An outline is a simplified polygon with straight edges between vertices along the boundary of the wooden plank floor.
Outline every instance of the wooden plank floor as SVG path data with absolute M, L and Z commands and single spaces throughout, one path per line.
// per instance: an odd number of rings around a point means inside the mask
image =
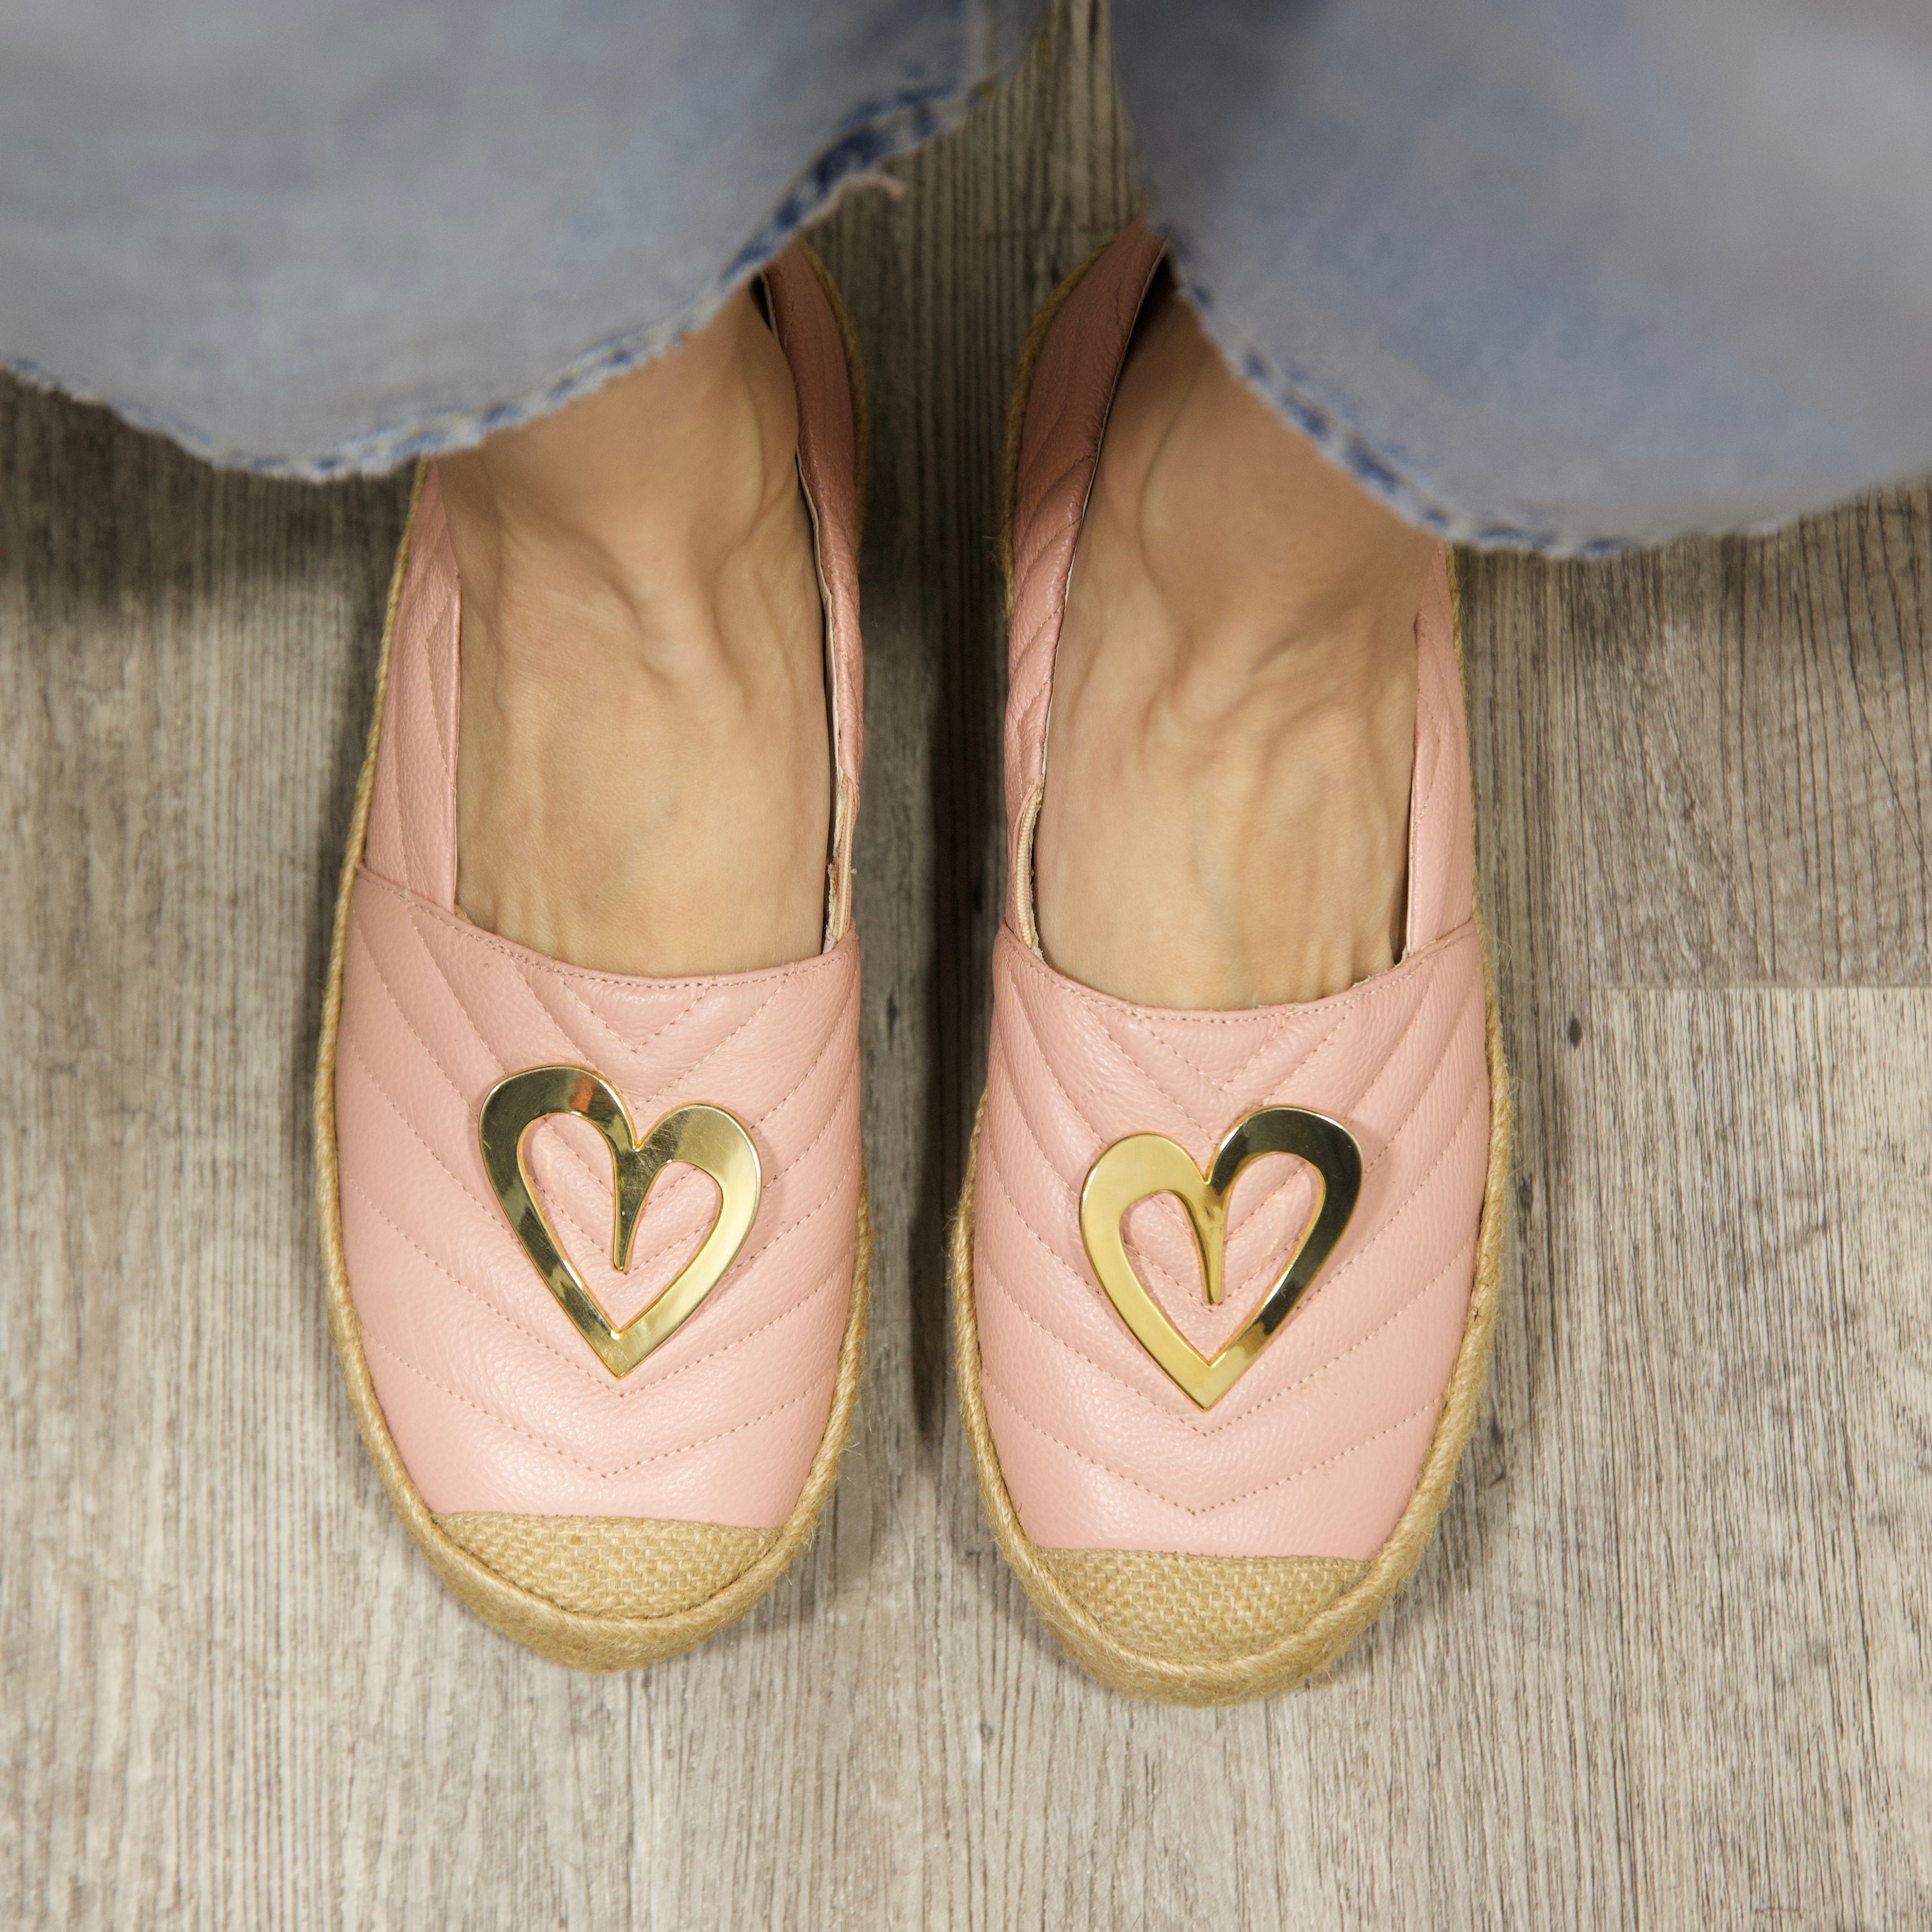
M 1516 1222 L 1490 1413 L 1414 1585 L 1324 1682 L 1262 1707 L 1198 1713 L 1130 1704 L 1083 1679 L 1034 1622 L 982 1524 L 946 1382 L 942 1246 L 985 1051 L 987 956 L 1000 897 L 995 472 L 1008 371 L 1032 306 L 1130 208 L 1129 157 L 1090 5 L 1064 0 L 1044 51 L 965 128 L 900 166 L 904 195 L 859 194 L 824 232 L 871 363 L 876 433 L 866 568 L 870 765 L 860 854 L 868 1148 L 881 1240 L 868 1393 L 829 1528 L 752 1618 L 688 1660 L 618 1678 L 577 1678 L 493 1636 L 443 1592 L 392 1519 L 360 1449 L 325 1335 L 307 1111 L 331 891 L 363 732 L 400 486 L 301 488 L 220 476 L 85 407 L 0 388 L 0 1923 L 84 1927 L 1184 1928 L 1904 1927 L 1932 1923 L 1932 492 L 1890 491 L 1764 540 L 1696 542 L 1605 565 L 1472 560 L 1467 644 L 1485 890 L 1521 1103 Z

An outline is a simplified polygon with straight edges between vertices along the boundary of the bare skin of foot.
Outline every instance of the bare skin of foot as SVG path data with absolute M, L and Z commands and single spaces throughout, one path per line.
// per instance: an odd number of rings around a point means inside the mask
M 1038 927 L 1048 960 L 1076 980 L 1142 1004 L 1200 1010 L 1304 1001 L 1334 994 L 1391 964 L 1401 950 L 1416 688 L 1415 621 L 1436 542 L 1399 520 L 1318 455 L 1229 373 L 1184 302 L 1169 291 L 1154 297 L 1123 371 L 1073 568 L 1054 674 L 1044 797 L 1035 844 Z
M 461 586 L 460 719 L 457 788 L 459 908 L 476 923 L 553 958 L 595 969 L 652 976 L 710 974 L 766 967 L 816 954 L 822 943 L 832 782 L 820 602 L 809 520 L 796 476 L 796 402 L 783 351 L 746 294 L 673 352 L 592 396 L 439 465 Z

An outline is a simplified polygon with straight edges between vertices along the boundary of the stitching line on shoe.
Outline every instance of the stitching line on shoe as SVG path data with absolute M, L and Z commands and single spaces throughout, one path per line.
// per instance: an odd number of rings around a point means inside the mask
M 1478 1099 L 1484 1096 L 1486 1082 L 1473 1086 L 1468 1100 L 1433 1160 L 1401 1200 L 1388 1210 L 1354 1252 L 1323 1279 L 1309 1298 L 1310 1302 L 1329 1291 L 1381 1238 L 1385 1230 L 1403 1214 L 1434 1176 L 1461 1137 Z M 1416 1099 L 1394 1126 L 1370 1171 L 1378 1166 L 1409 1130 L 1447 1070 L 1449 1061 L 1447 1051 L 1438 1057 Z M 1016 1087 L 1012 1088 L 1013 1112 L 1018 1116 L 1046 1170 L 1070 1192 L 1070 1186 L 1056 1162 L 1048 1152 Z M 1097 1132 L 1042 1055 L 1041 1062 L 1054 1086 L 1090 1137 L 1098 1138 Z M 1446 1041 L 1453 1043 L 1472 1002 L 1473 982 L 1446 1030 Z M 1163 1280 L 1169 1280 L 1166 1270 L 1161 1270 Z
M 1438 1393 L 1405 1417 L 1328 1456 L 1311 1462 L 1242 1495 L 1206 1506 L 1190 1514 L 1204 1515 L 1236 1506 L 1324 1469 L 1329 1468 L 1381 1441 L 1407 1428 L 1420 1418 L 1439 1411 L 1446 1391 Z
M 467 1201 L 488 1219 L 494 1220 L 485 1204 L 473 1194 L 398 1106 L 369 1064 L 358 1044 L 351 1037 L 344 1037 L 342 1043 L 353 1058 L 362 1073 L 402 1124 Z M 446 1274 L 475 1296 L 482 1305 L 491 1308 L 523 1333 L 530 1334 L 502 1308 L 471 1285 L 464 1282 L 412 1240 L 365 1191 L 358 1179 L 351 1174 L 350 1180 L 370 1207 L 402 1237 Z M 784 1224 L 769 1237 L 759 1251 L 760 1256 L 771 1253 L 779 1240 L 796 1232 L 836 1198 L 832 1192 L 824 1195 L 806 1214 L 796 1220 Z M 714 1353 L 722 1352 L 747 1337 L 742 1335 L 672 1370 L 668 1373 L 640 1384 L 636 1390 L 619 1390 L 615 1392 L 620 1399 L 661 1386 L 686 1368 L 694 1366 Z M 587 1242 L 590 1238 L 577 1220 L 561 1203 L 556 1203 L 558 1210 L 581 1240 Z M 794 1298 L 773 1320 L 805 1301 L 814 1298 L 824 1285 L 822 1280 L 806 1296 Z M 532 1334 L 531 1339 L 540 1341 L 543 1339 Z M 760 1331 L 755 1329 L 747 1332 L 747 1336 Z M 591 1386 L 600 1386 L 592 1379 Z M 546 1348 L 552 1346 L 545 1341 Z M 406 1359 L 399 1355 L 398 1360 Z
M 716 988 L 722 980 L 736 979 L 748 981 L 770 975 L 774 980 L 786 980 L 814 974 L 835 961 L 843 970 L 839 946 L 802 960 L 746 975 L 689 975 L 662 978 L 617 974 L 573 967 L 518 947 L 470 922 L 459 922 L 417 893 L 370 871 L 365 865 L 359 869 L 358 878 L 400 903 L 412 917 L 421 917 L 446 928 L 455 928 L 462 938 L 507 956 L 521 973 L 534 972 L 606 988 L 627 998 L 652 998 L 678 992 L 700 992 Z
M 824 1384 L 836 1379 L 836 1366 L 801 1390 L 758 1414 L 714 1434 L 655 1453 L 609 1471 L 600 1471 L 584 1462 L 560 1445 L 538 1436 L 500 1413 L 451 1388 L 368 1329 L 365 1323 L 362 1328 L 366 1340 L 412 1374 L 448 1398 L 561 1459 L 594 1480 L 611 1481 L 651 1464 L 690 1454 L 770 1420 L 814 1394 Z
M 458 1274 L 402 1228 L 352 1174 L 345 1177 L 363 1203 L 402 1240 L 445 1278 L 481 1308 L 549 1354 L 591 1388 L 597 1385 L 585 1372 L 589 1366 L 556 1346 L 555 1343 L 526 1324 Z M 358 1307 L 358 1318 L 367 1329 L 369 1318 Z M 392 1346 L 391 1354 L 399 1353 Z
M 595 1020 L 627 1060 L 634 1060 L 646 1051 L 661 1048 L 665 1036 L 717 1003 L 703 998 L 703 982 L 658 982 L 658 986 L 686 984 L 697 991 L 690 1001 L 663 1021 L 643 1047 L 631 1046 L 572 985 L 561 988 L 576 1006 Z M 482 1033 L 424 932 L 428 908 L 407 905 L 409 928 L 446 991 L 500 1075 L 509 1070 L 501 1053 Z M 726 1034 L 674 1075 L 655 1076 L 650 1090 L 652 1098 L 668 1094 L 688 1080 L 709 1059 L 763 1015 L 785 988 L 775 988 Z M 568 1025 L 543 997 L 538 974 L 520 969 L 515 976 L 538 1012 L 554 1028 L 566 1052 L 579 1058 L 597 1058 L 587 1042 Z M 753 1118 L 761 1127 L 773 1119 L 822 1062 L 835 1041 L 843 1002 L 833 1008 L 816 1054 L 778 1104 Z M 374 952 L 365 936 L 364 943 L 375 964 Z
M 628 1386 L 595 1369 L 575 1351 L 566 1351 L 521 1322 L 470 1282 L 465 1280 L 400 1226 L 352 1175 L 350 1183 L 368 1208 L 436 1270 L 482 1309 L 550 1354 L 599 1396 L 621 1402 L 664 1388 L 689 1371 L 734 1351 L 816 1301 L 828 1287 L 851 1272 L 849 1263 L 837 1262 L 819 1276 L 807 1294 L 795 1297 L 753 1327 L 658 1375 Z M 399 1360 L 412 1360 L 386 1340 L 382 1345 Z M 367 1329 L 369 1318 L 358 1308 L 358 1318 Z
M 1371 980 L 1326 1000 L 1271 1009 L 1190 1011 L 1180 1010 L 1162 1010 L 1161 1021 L 1184 1028 L 1280 1024 L 1291 1018 L 1332 1004 L 1338 1012 L 1390 995 L 1406 977 L 1419 976 L 1453 949 L 1474 941 L 1478 931 L 1473 918 Z M 1149 1023 L 1130 1004 L 1095 992 L 1054 972 L 1006 926 L 1000 935 L 1008 941 L 1018 968 L 1046 982 L 1050 988 L 1104 1014 L 1124 1010 L 1144 1024 Z
M 385 1086 L 352 1035 L 344 1035 L 343 1042 L 364 1076 L 400 1123 L 464 1196 L 487 1219 L 490 1219 L 488 1205 L 462 1180 L 415 1124 L 409 1118 Z M 388 1001 L 425 1056 L 460 1100 L 462 1091 L 411 1022 L 400 1004 L 368 938 L 358 932 L 358 935 L 369 958 L 371 969 Z M 770 1253 L 781 1241 L 805 1226 L 834 1196 L 826 1193 L 803 1215 L 794 1220 L 783 1222 L 769 1233 L 760 1245 L 754 1259 Z M 850 1082 L 842 1083 L 834 1102 L 812 1138 L 786 1166 L 793 1172 L 824 1137 L 837 1119 L 850 1090 Z M 567 1202 L 558 1197 L 554 1189 L 546 1191 L 552 1197 L 547 1202 L 568 1225 L 580 1244 L 594 1246 L 593 1238 Z M 562 1150 L 569 1154 L 587 1180 L 595 1186 L 598 1178 L 574 1149 L 562 1142 Z M 810 1071 L 814 1071 L 831 1049 L 830 1040 L 814 1060 Z M 661 1254 L 667 1244 L 661 1242 L 652 1252 Z M 489 1043 L 478 1034 L 479 1042 L 489 1051 Z M 500 1060 L 493 1051 L 490 1056 L 500 1065 Z M 433 965 L 436 964 L 433 953 L 429 956 Z M 397 1226 L 399 1234 L 404 1232 Z
M 470 1108 L 462 1090 L 406 1012 L 361 922 L 356 921 L 353 927 L 378 982 L 390 1004 L 425 1056 L 450 1087 L 466 1115 Z M 412 919 L 408 928 L 422 949 L 423 956 L 485 1054 L 500 1075 L 506 1068 L 501 1054 L 482 1032 L 418 923 Z M 755 1124 L 769 1133 L 770 1124 L 817 1071 L 831 1049 L 836 1030 L 836 1022 L 822 1042 L 817 1054 L 779 1103 L 755 1118 Z M 526 974 L 518 976 L 547 1021 L 556 1029 L 566 1052 L 579 1057 L 592 1058 L 583 1041 L 568 1028 L 542 999 Z M 608 1181 L 567 1142 L 559 1142 L 592 1187 L 608 1184 Z M 674 1175 L 665 1198 L 672 1201 L 685 1192 L 693 1183 L 687 1175 Z M 588 1232 L 568 1208 L 560 1205 L 560 1209 L 582 1239 L 590 1240 Z M 823 1134 L 832 1115 L 831 1112 L 810 1143 L 784 1165 L 794 1167 Z M 688 1006 L 661 1027 L 653 1040 L 691 1015 L 696 1009 Z M 690 1068 L 676 1079 L 658 1082 L 652 1091 L 659 1096 L 689 1077 Z M 566 988 L 579 1005 L 596 1018 L 595 1011 L 572 989 Z M 768 999 L 727 1039 L 732 1037 L 770 1004 Z M 726 1042 L 722 1040 L 714 1044 L 713 1052 Z M 662 1252 L 662 1243 L 652 1252 Z M 702 1065 L 704 1055 L 694 1065 Z
M 426 1058 L 450 1088 L 466 1120 L 471 1108 L 462 1088 L 408 1015 L 361 920 L 352 921 L 352 930 L 387 1001 Z M 449 1003 L 460 1014 L 500 1076 L 507 1070 L 501 1058 L 476 1025 L 434 951 L 412 921 L 408 928 L 422 948 L 424 957 L 449 998 Z M 589 1180 L 596 1180 L 594 1170 L 566 1142 L 562 1145 Z M 578 1052 L 580 1043 L 564 1029 L 558 1028 L 568 1051 Z M 373 1070 L 358 1048 L 358 1058 L 374 1078 Z M 573 1217 L 569 1217 L 580 1235 L 585 1232 Z
M 1238 1430 L 1274 1402 L 1304 1389 L 1376 1339 L 1435 1290 L 1465 1256 L 1472 1255 L 1476 1241 L 1473 1234 L 1428 1281 L 1377 1324 L 1296 1378 L 1222 1422 L 1203 1427 L 1130 1381 L 1050 1324 L 1020 1300 L 1002 1274 L 986 1262 L 976 1264 L 1008 1304 L 1057 1346 L 1168 1420 L 1189 1424 L 1190 1435 L 1206 1440 Z M 1025 1217 L 996 1163 L 988 1162 L 987 1172 L 1018 1226 L 1048 1258 L 1056 1270 L 1084 1283 Z M 982 1350 L 982 1379 L 996 1380 L 986 1365 Z
M 1442 1398 L 1439 1394 L 1406 1417 L 1329 1456 L 1304 1466 L 1268 1484 L 1237 1497 L 1197 1507 L 1176 1501 L 1060 1439 L 1018 1408 L 1004 1390 L 989 1383 L 988 1389 L 1023 1425 L 1090 1467 L 1194 1520 L 1238 1505 L 1340 1462 L 1409 1426 L 1421 1417 L 1439 1408 Z

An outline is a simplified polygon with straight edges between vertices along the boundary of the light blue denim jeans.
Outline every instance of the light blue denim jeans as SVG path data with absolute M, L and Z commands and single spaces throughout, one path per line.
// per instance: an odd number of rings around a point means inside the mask
M 1171 238 L 1180 277 L 1230 361 L 1293 422 L 1402 513 L 1461 539 L 1574 553 L 1693 530 L 1761 524 L 1932 464 L 1932 4 L 1896 0 L 1114 0 L 1115 52 L 1154 214 Z M 0 362 L 25 376 L 98 400 L 220 463 L 308 478 L 382 470 L 543 412 L 667 346 L 706 316 L 850 179 L 958 118 L 974 91 L 1021 56 L 1034 24 L 1025 0 L 15 0 L 0 18 Z

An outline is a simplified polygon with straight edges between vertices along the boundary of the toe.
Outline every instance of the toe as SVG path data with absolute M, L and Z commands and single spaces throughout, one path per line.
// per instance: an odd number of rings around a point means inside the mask
M 466 1513 L 439 1515 L 435 1520 L 444 1534 L 500 1576 L 562 1610 L 588 1616 L 632 1618 L 666 1616 L 704 1602 L 736 1580 L 777 1539 L 778 1531 L 664 1520 Z
M 1347 1591 L 1367 1566 L 1337 1558 L 1205 1556 L 1144 1551 L 1042 1550 L 1040 1558 L 1064 1592 L 1124 1648 L 1162 1661 L 1198 1664 L 1227 1663 L 1256 1654 L 1295 1634 Z

